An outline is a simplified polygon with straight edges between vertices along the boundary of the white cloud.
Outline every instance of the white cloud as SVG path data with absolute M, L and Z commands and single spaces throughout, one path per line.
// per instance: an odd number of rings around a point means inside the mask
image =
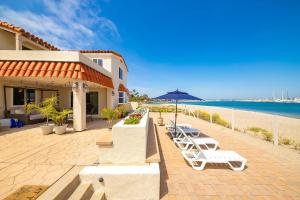
M 96 48 L 108 48 L 109 45 L 115 41 L 119 41 L 120 37 L 117 27 L 112 21 L 102 16 L 101 15 L 101 7 L 92 0 L 87 0 L 83 1 L 79 0 L 55 0 L 51 1 L 47 0 L 42 0 L 42 11 L 19 10 L 15 10 L 9 7 L 0 5 L 0 19 L 21 27 L 32 33 L 61 48 L 66 49 L 88 49 L 93 47 Z

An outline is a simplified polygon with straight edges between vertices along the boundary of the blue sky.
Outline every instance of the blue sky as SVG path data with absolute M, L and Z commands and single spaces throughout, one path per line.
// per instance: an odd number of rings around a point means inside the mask
M 300 96 L 300 1 L 294 0 L 242 0 L 213 0 L 209 1 L 187 0 L 183 1 L 161 0 L 146 1 L 136 0 L 105 0 L 99 1 L 63 0 L 59 1 L 37 0 L 1 0 L 0 5 L 0 18 L 25 28 L 62 48 L 71 49 L 112 49 L 121 53 L 125 58 L 129 68 L 128 85 L 130 89 L 136 89 L 142 93 L 146 93 L 153 97 L 178 88 L 205 99 L 226 98 L 250 98 L 265 97 L 280 96 L 282 90 L 288 90 L 290 96 Z

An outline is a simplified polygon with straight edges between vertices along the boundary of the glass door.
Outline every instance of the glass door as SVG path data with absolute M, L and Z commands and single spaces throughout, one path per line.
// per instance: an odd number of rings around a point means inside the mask
M 86 114 L 94 115 L 98 115 L 99 114 L 98 111 L 98 103 L 99 105 L 98 98 L 98 92 L 88 92 L 90 93 L 86 93 Z

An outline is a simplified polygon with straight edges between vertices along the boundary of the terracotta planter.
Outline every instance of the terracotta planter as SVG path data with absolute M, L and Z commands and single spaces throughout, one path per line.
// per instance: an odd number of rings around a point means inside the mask
M 40 128 L 40 132 L 44 135 L 47 135 L 53 133 L 53 130 L 54 126 L 52 125 L 43 125 L 38 128 Z
M 161 117 L 157 119 L 157 121 L 160 126 L 164 125 L 164 121 L 162 117 Z
M 54 132 L 57 134 L 64 134 L 66 132 L 67 124 L 60 126 L 55 126 L 54 128 Z

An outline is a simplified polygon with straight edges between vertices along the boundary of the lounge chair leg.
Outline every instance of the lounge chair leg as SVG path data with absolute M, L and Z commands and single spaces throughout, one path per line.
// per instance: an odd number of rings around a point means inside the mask
M 192 161 L 192 168 L 199 171 L 203 170 L 206 164 L 206 162 L 204 161 Z M 198 163 L 196 162 L 201 162 L 200 166 L 195 166 L 194 163 Z
M 246 162 L 247 161 L 242 161 L 241 166 L 239 167 L 233 167 L 231 163 L 229 161 L 228 163 L 230 167 L 233 171 L 240 171 L 244 170 L 244 169 Z

